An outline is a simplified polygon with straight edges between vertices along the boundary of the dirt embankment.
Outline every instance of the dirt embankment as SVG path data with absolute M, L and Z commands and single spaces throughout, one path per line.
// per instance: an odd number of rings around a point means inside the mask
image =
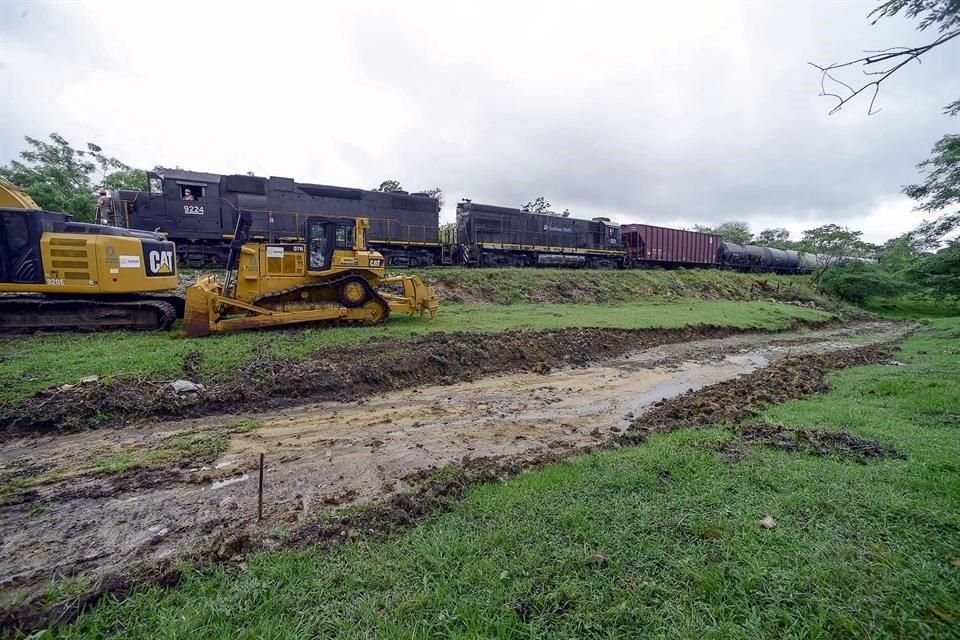
M 92 384 L 47 389 L 0 411 L 0 429 L 26 431 L 83 429 L 109 421 L 115 424 L 136 419 L 197 417 L 252 409 L 259 410 L 308 401 L 361 399 L 386 391 L 476 379 L 490 374 L 524 371 L 542 373 L 556 367 L 581 366 L 594 361 L 653 346 L 748 333 L 768 333 L 772 331 L 710 326 L 692 326 L 679 329 L 644 329 L 640 330 L 579 328 L 538 331 L 522 330 L 492 334 L 460 332 L 431 334 L 415 340 L 401 342 L 375 341 L 365 347 L 339 347 L 320 350 L 304 361 L 274 360 L 262 356 L 236 373 L 230 381 L 214 385 L 198 392 L 178 394 L 168 385 L 144 379 L 103 379 Z M 813 323 L 797 321 L 792 328 L 824 327 L 838 322 L 831 321 Z
M 443 300 L 453 302 L 503 304 L 532 303 L 618 303 L 656 298 L 692 298 L 713 300 L 722 299 L 740 301 L 767 299 L 830 308 L 837 304 L 814 289 L 807 276 L 780 276 L 772 274 L 750 274 L 712 269 L 698 269 L 690 270 L 634 269 L 611 271 L 556 269 L 438 269 L 422 270 L 419 275 L 436 290 Z

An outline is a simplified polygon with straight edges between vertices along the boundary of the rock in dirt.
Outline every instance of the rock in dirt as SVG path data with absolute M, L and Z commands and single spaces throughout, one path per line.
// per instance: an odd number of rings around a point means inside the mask
M 181 379 L 170 383 L 169 387 L 174 393 L 178 395 L 192 393 L 198 393 L 204 391 L 205 389 L 204 385 Z
M 222 561 L 228 560 L 241 554 L 248 548 L 251 542 L 249 534 L 243 533 L 238 534 L 225 534 L 217 537 L 210 545 L 210 555 L 213 559 Z

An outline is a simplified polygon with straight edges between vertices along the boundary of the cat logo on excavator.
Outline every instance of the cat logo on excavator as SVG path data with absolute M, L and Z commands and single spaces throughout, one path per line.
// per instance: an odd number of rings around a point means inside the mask
M 154 273 L 171 273 L 173 270 L 173 251 L 158 251 L 154 250 L 149 252 L 149 260 L 150 270 Z
M 246 242 L 251 220 L 249 212 L 240 211 L 227 264 L 227 272 L 222 284 L 211 276 L 203 277 L 187 290 L 184 329 L 186 336 L 195 337 L 211 333 L 324 321 L 335 321 L 371 325 L 383 323 L 391 312 L 417 314 L 429 321 L 434 320 L 440 303 L 432 289 L 415 276 L 386 276 L 383 255 L 367 247 L 365 235 L 370 223 L 366 218 L 351 219 L 307 218 L 302 232 L 303 242 L 275 245 Z

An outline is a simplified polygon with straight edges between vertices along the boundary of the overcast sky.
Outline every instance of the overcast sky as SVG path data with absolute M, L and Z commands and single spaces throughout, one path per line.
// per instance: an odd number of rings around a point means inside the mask
M 292 177 L 299 181 L 369 188 L 394 177 L 410 190 L 441 186 L 447 194 L 443 217 L 452 220 L 455 203 L 465 196 L 479 202 L 517 206 L 542 194 L 559 210 L 569 208 L 576 217 L 608 216 L 616 220 L 679 226 L 747 219 L 754 230 L 783 225 L 794 233 L 832 221 L 864 230 L 866 239 L 879 242 L 911 228 L 920 219 L 899 188 L 918 179 L 915 167 L 944 133 L 957 131 L 960 120 L 942 115 L 942 107 L 960 96 L 960 45 L 948 44 L 886 82 L 871 117 L 864 99 L 829 117 L 830 100 L 818 97 L 819 75 L 806 61 L 827 63 L 857 57 L 862 50 L 924 43 L 935 38 L 900 16 L 871 26 L 866 17 L 874 2 L 472 2 L 305 2 L 21 3 L 0 1 L 0 164 L 10 161 L 25 147 L 21 137 L 59 132 L 78 147 L 91 140 L 129 164 L 149 168 L 157 164 L 218 173 L 246 172 Z

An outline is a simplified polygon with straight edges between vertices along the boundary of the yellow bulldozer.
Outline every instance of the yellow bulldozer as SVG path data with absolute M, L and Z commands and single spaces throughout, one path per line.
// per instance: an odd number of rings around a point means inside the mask
M 222 332 L 326 321 L 373 325 L 383 323 L 391 312 L 421 315 L 430 322 L 435 318 L 439 304 L 435 293 L 416 276 L 386 276 L 384 256 L 366 246 L 366 233 L 370 222 L 365 218 L 354 219 L 309 217 L 300 232 L 304 241 L 279 243 L 246 242 L 251 221 L 249 212 L 240 211 L 228 258 L 226 275 L 221 283 L 215 276 L 202 277 L 187 290 L 183 332 L 190 338 Z
M 19 332 L 45 330 L 167 329 L 182 312 L 184 300 L 174 293 L 177 286 L 175 246 L 161 234 L 76 222 L 68 214 L 41 210 L 27 193 L 8 182 L 0 180 L 0 332 Z

